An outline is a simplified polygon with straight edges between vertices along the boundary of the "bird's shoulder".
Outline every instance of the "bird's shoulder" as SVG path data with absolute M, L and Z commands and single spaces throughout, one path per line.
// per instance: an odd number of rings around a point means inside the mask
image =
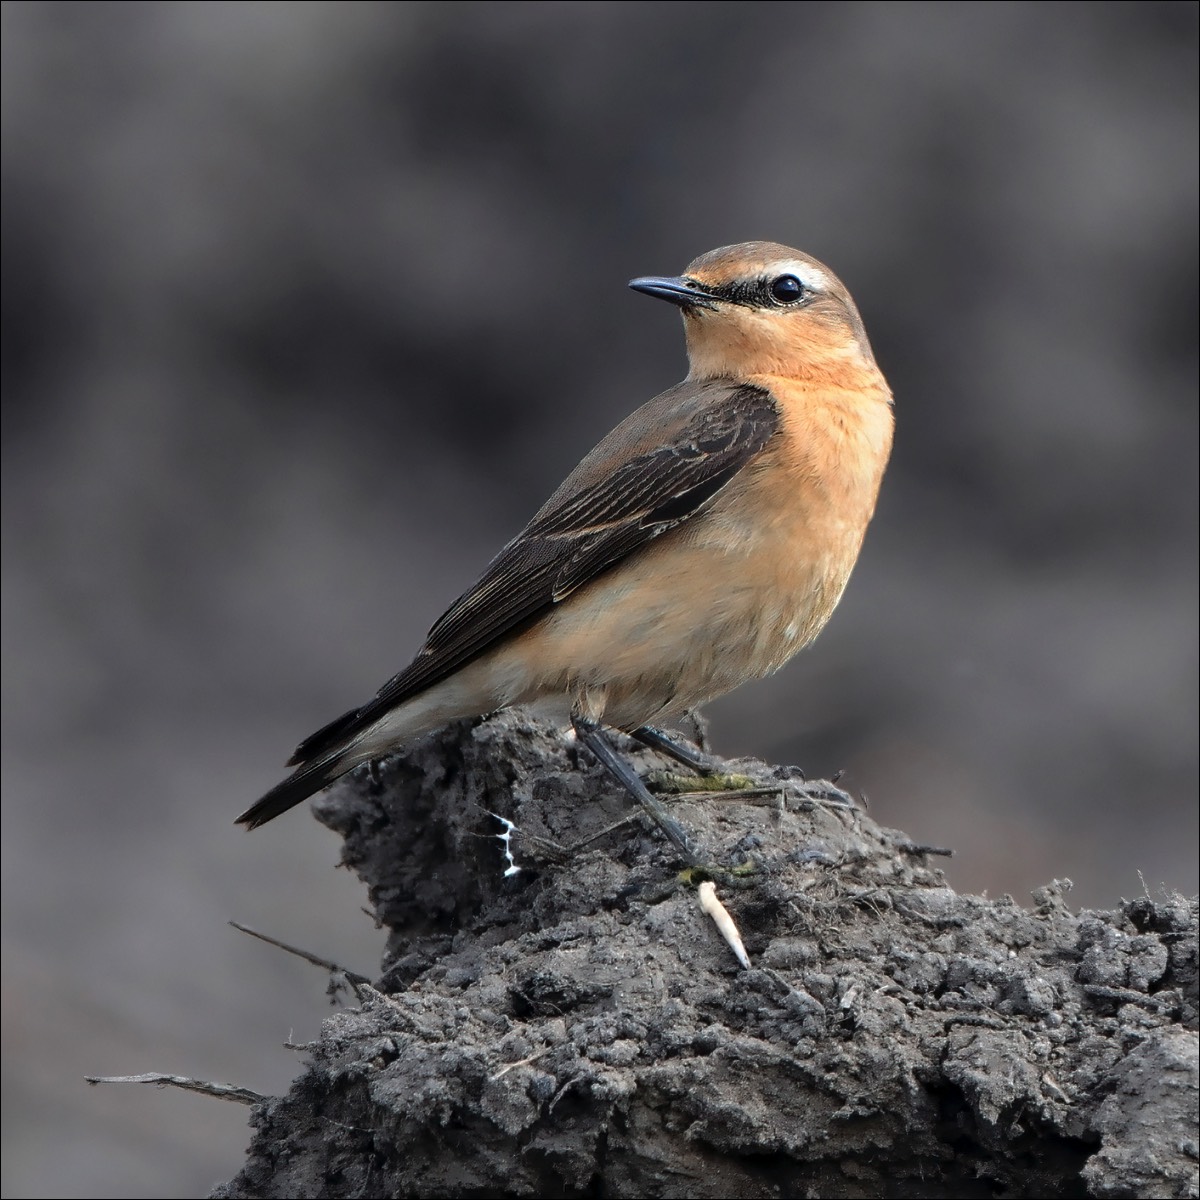
M 725 379 L 686 380 L 664 391 L 627 416 L 578 463 L 533 518 L 526 530 L 541 527 L 576 496 L 607 482 L 626 478 L 632 468 L 653 465 L 664 470 L 686 458 L 698 459 L 730 449 L 747 450 L 761 448 L 778 429 L 780 414 L 773 387 Z

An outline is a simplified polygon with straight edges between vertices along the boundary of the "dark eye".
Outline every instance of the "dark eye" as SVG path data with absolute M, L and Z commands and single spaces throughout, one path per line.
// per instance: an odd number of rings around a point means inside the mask
M 779 304 L 790 304 L 801 298 L 804 293 L 805 289 L 800 280 L 793 275 L 788 274 L 776 278 L 769 285 L 770 294 Z

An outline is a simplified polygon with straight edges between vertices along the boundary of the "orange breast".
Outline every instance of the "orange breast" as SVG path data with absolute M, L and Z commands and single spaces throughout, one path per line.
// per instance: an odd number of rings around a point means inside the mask
M 572 595 L 551 614 L 510 645 L 522 661 L 542 664 L 515 701 L 549 690 L 592 697 L 595 714 L 618 726 L 636 726 L 705 702 L 780 667 L 815 636 L 831 615 L 846 585 L 872 512 L 891 441 L 891 415 L 882 378 L 868 395 L 765 378 L 755 380 L 778 397 L 783 417 L 782 430 L 758 459 L 733 480 L 711 509 L 662 537 Z

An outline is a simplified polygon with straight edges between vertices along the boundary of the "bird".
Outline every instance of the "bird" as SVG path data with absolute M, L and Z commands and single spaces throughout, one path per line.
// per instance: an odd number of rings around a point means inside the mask
M 717 248 L 694 259 L 681 275 L 635 277 L 630 288 L 674 305 L 682 313 L 689 366 L 687 377 L 626 417 L 586 455 L 519 534 L 504 546 L 473 585 L 436 621 L 415 658 L 366 702 L 302 740 L 288 764 L 296 770 L 235 819 L 248 829 L 260 826 L 331 784 L 337 778 L 453 721 L 523 704 L 565 720 L 611 775 L 642 804 L 684 856 L 695 859 L 687 834 L 660 807 L 606 731 L 621 730 L 700 771 L 710 768 L 710 758 L 664 731 L 663 725 L 746 682 L 773 673 L 816 637 L 841 599 L 873 515 L 893 439 L 893 396 L 873 354 L 861 317 L 845 285 L 816 258 L 776 242 L 754 241 Z

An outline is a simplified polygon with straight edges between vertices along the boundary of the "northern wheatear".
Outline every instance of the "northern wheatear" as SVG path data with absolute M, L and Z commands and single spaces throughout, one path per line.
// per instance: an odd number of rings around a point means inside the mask
M 871 518 L 893 438 L 892 396 L 873 356 L 859 313 L 844 285 L 816 259 L 777 243 L 751 242 L 712 251 L 694 260 L 682 276 L 635 278 L 629 286 L 677 305 L 683 314 L 690 368 L 687 378 L 628 416 L 586 456 L 524 529 L 434 625 L 416 658 L 367 702 L 303 740 L 289 763 L 298 769 L 236 819 L 251 829 L 272 819 L 352 769 L 456 719 L 524 703 L 559 711 L 608 770 L 641 802 L 658 809 L 640 779 L 605 736 L 602 725 L 621 729 L 695 767 L 706 759 L 659 732 L 656 725 L 779 668 L 821 631 L 843 593 Z M 654 816 L 686 854 L 687 841 L 660 809 Z

